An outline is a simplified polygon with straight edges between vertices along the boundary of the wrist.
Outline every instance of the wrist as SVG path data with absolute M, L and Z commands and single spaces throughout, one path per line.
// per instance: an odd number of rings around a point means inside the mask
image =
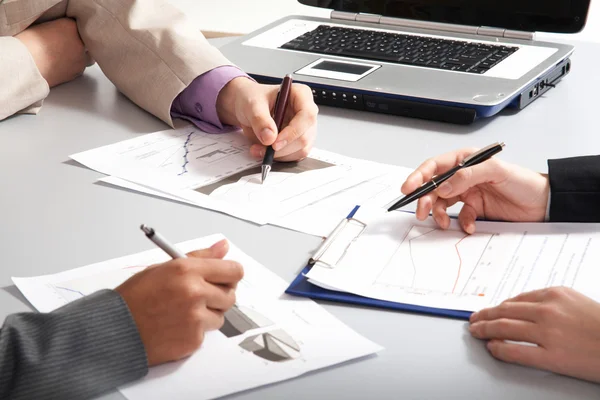
M 544 186 L 545 200 L 544 205 L 545 203 L 545 210 L 543 222 L 547 222 L 550 221 L 550 206 L 551 198 L 550 183 L 548 174 L 540 174 L 541 176 L 544 180 L 545 184 Z
M 540 213 L 539 218 L 537 218 L 538 222 L 545 222 L 549 221 L 550 192 L 550 187 L 549 178 L 547 174 L 540 173 L 539 176 L 540 184 L 539 184 L 541 192 L 540 197 Z
M 243 94 L 254 82 L 245 76 L 241 76 L 233 79 L 224 86 L 219 93 L 216 105 L 218 116 L 222 124 L 226 125 L 239 126 L 239 122 L 236 113 L 236 106 L 237 102 Z

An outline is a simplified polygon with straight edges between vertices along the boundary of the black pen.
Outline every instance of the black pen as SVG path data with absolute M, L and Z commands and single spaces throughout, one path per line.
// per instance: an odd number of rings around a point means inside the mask
M 388 212 L 396 210 L 409 204 L 438 188 L 442 183 L 452 177 L 455 173 L 464 168 L 476 165 L 487 160 L 501 151 L 505 145 L 504 143 L 494 143 L 474 153 L 466 158 L 456 166 L 441 175 L 433 177 L 430 181 L 425 183 L 420 187 L 411 193 L 396 201 L 392 206 L 388 208 Z
M 279 134 L 283 128 L 283 122 L 288 103 L 292 85 L 292 76 L 289 74 L 284 77 L 281 85 L 280 90 L 277 96 L 274 112 L 274 120 Z M 272 146 L 267 146 L 261 169 L 262 174 L 261 177 L 261 183 L 264 183 L 272 167 L 275 152 Z

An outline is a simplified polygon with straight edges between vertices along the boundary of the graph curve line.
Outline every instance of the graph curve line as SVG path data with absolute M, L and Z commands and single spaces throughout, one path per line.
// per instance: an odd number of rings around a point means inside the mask
M 454 294 L 458 283 L 462 267 L 462 258 L 459 251 L 458 246 L 463 240 L 469 236 L 468 234 L 464 236 L 454 245 L 459 261 L 457 276 L 455 283 L 452 290 L 452 294 Z

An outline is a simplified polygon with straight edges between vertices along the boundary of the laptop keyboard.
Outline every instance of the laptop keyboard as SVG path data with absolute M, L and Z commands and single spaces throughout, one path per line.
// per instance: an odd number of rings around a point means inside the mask
M 321 25 L 319 27 L 296 38 L 279 48 L 338 56 L 381 61 L 409 65 L 482 74 L 518 50 L 518 47 L 487 44 L 385 32 Z

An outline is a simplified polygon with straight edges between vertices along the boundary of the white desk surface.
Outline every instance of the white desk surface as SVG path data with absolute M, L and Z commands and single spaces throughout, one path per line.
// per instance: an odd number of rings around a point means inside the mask
M 2 253 L 0 259 L 0 322 L 11 313 L 30 310 L 27 303 L 11 282 L 10 277 L 49 274 L 153 248 L 137 227 L 143 222 L 158 228 L 175 243 L 221 231 L 250 255 L 290 282 L 321 241 L 317 238 L 269 226 L 259 227 L 231 217 L 194 207 L 97 184 L 100 174 L 67 162 L 69 154 L 167 128 L 163 123 L 138 108 L 121 95 L 95 66 L 87 70 L 83 77 L 53 90 L 39 116 L 16 116 L 0 124 L 0 179 L 4 193 L 0 196 Z M 483 342 L 470 338 L 465 321 L 321 302 L 331 312 L 357 331 L 386 348 L 379 355 L 315 373 L 296 379 L 234 395 L 229 399 L 441 399 L 528 399 L 560 400 L 599 399 L 600 385 L 495 361 L 487 352 Z M 600 140 L 597 127 L 598 104 L 595 100 L 600 83 L 596 68 L 600 45 L 580 44 L 573 59 L 573 72 L 554 89 L 521 112 L 505 112 L 494 119 L 463 126 L 321 107 L 317 147 L 351 156 L 413 167 L 429 156 L 464 146 L 481 146 L 500 140 L 507 142 L 502 158 L 544 171 L 547 158 L 600 152 Z M 101 397 L 105 400 L 124 399 L 117 391 Z
M 330 10 L 302 5 L 296 0 L 171 0 L 169 1 L 185 12 L 197 23 L 201 30 L 210 33 L 216 32 L 227 35 L 238 34 L 247 34 L 271 22 L 289 15 L 303 15 L 328 18 L 330 14 Z M 581 33 L 570 35 L 563 35 L 538 33 L 537 39 L 550 39 L 563 38 L 569 40 L 580 40 L 600 42 L 600 2 L 593 0 L 590 10 L 586 26 Z

